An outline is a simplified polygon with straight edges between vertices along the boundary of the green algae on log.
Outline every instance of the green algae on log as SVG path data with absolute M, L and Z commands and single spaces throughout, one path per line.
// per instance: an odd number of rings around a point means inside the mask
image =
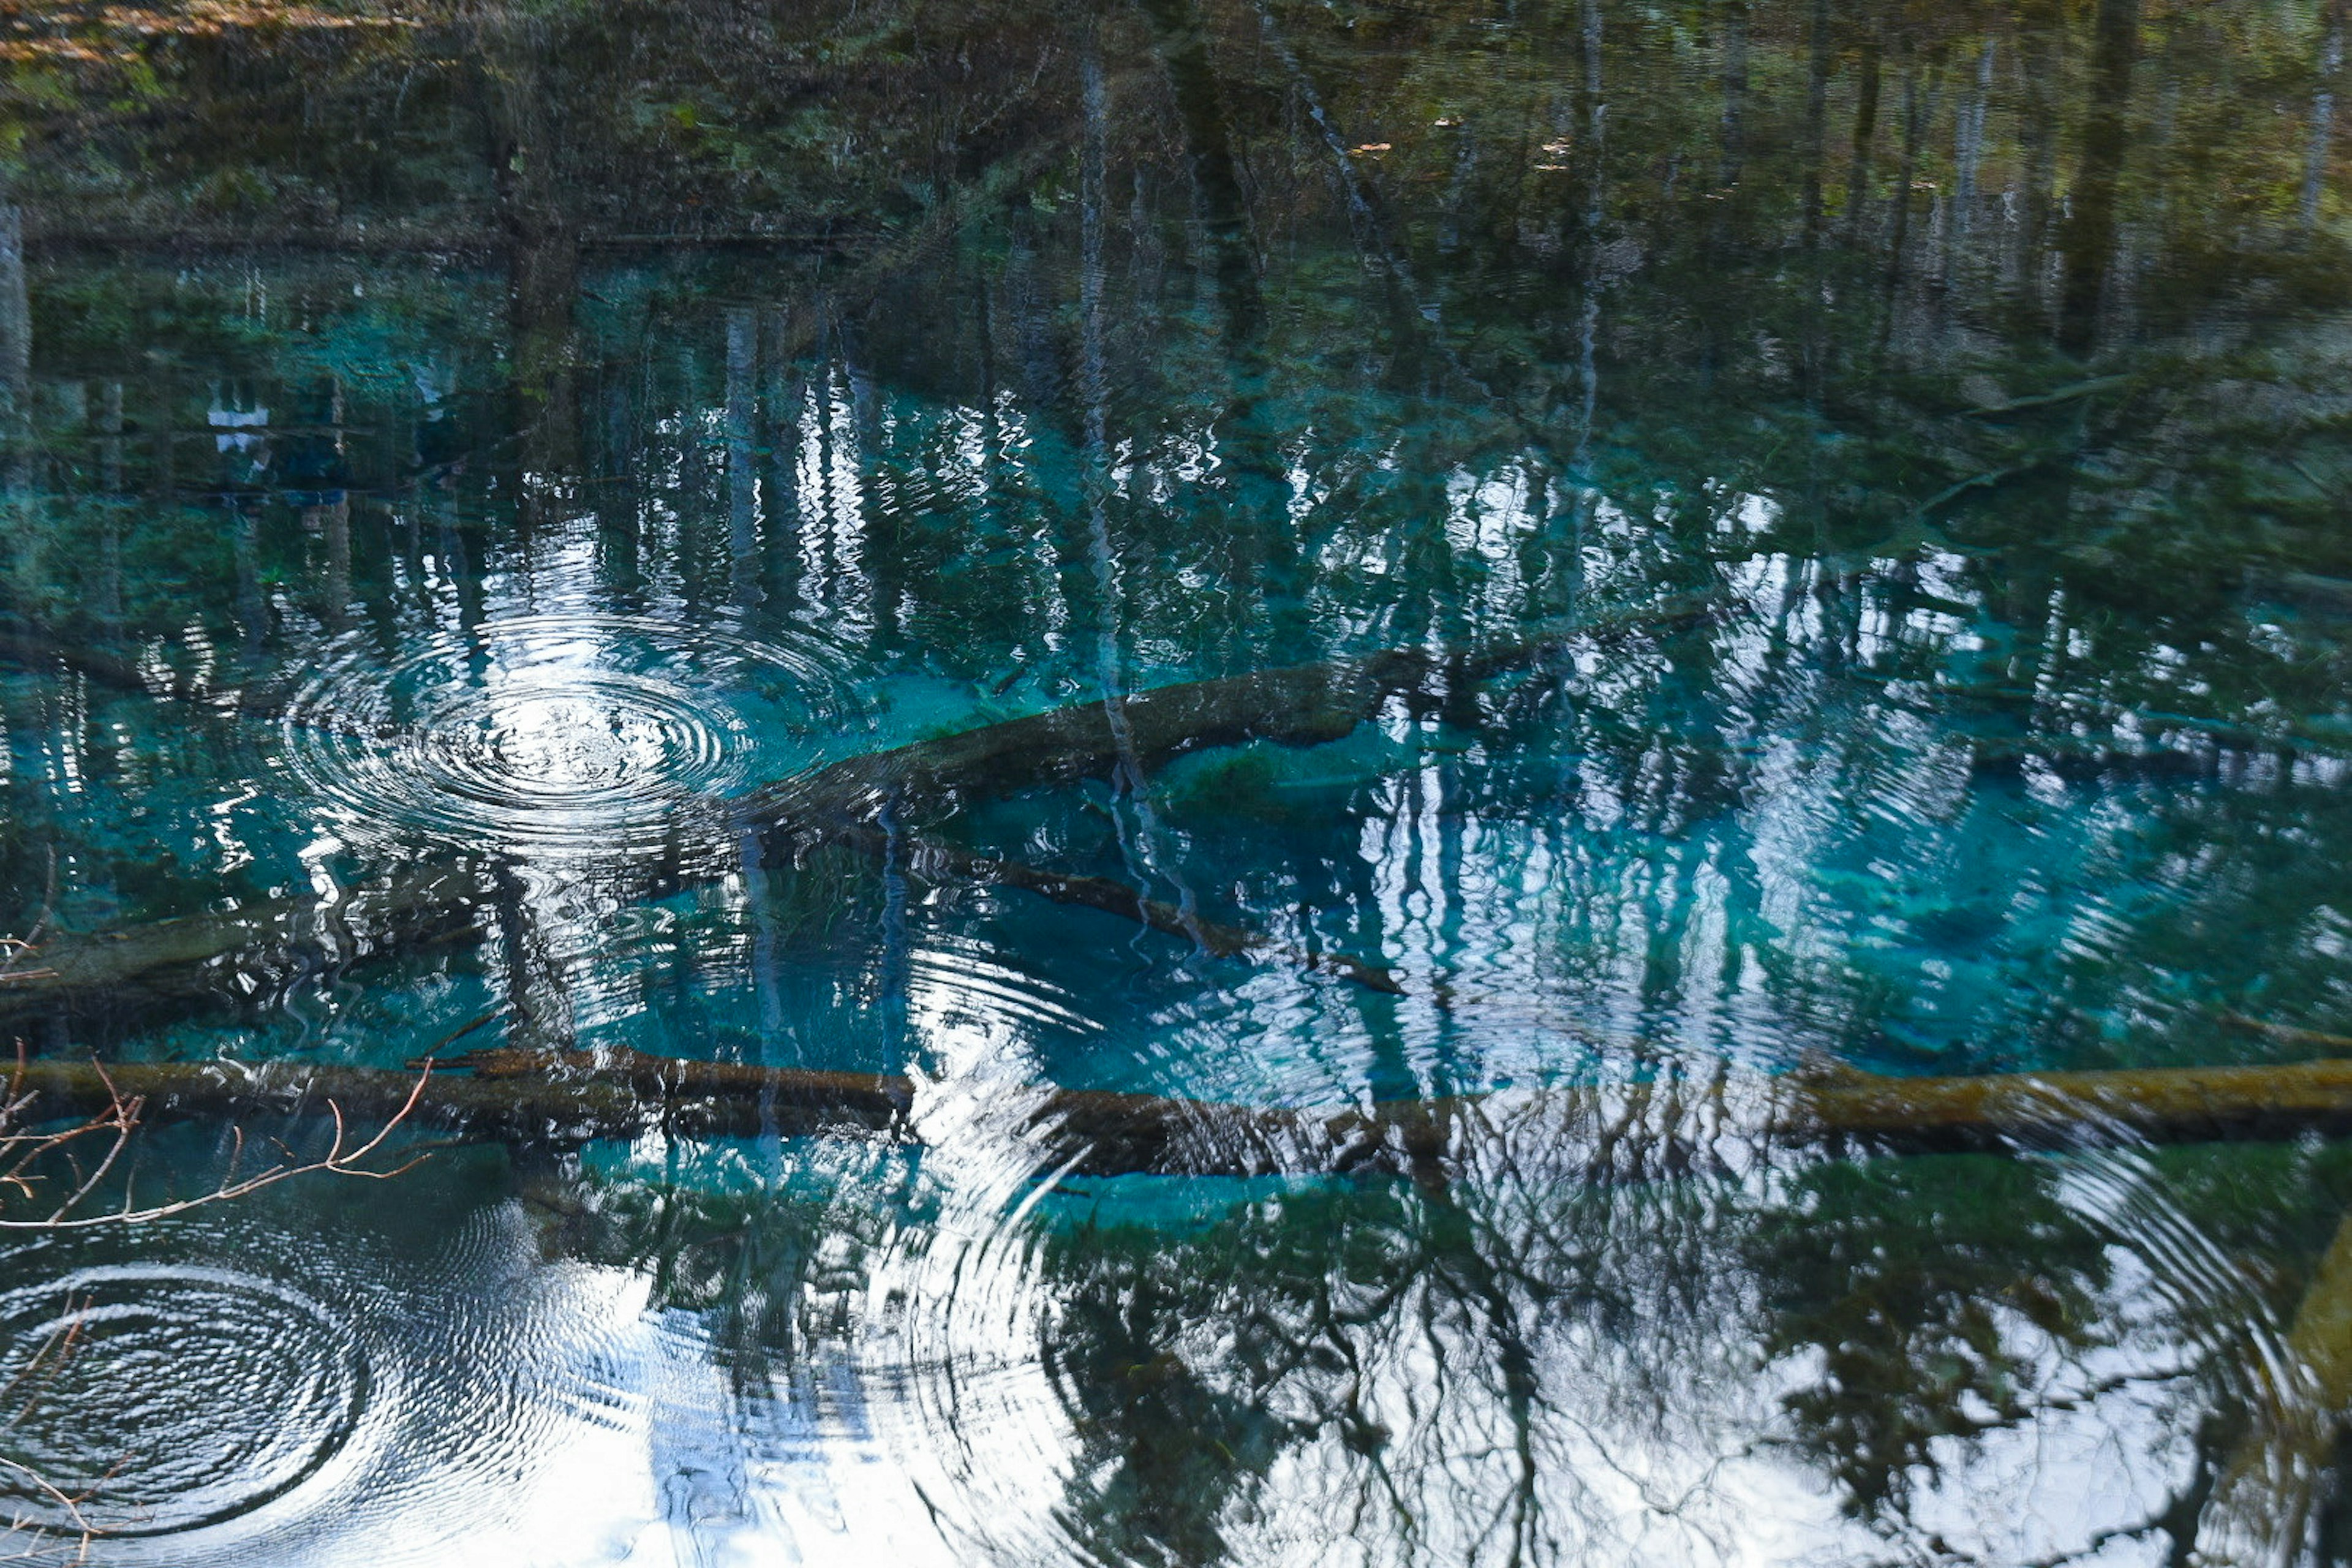
M 1045 1167 L 1079 1175 L 1159 1174 L 1223 1176 L 1361 1171 L 1426 1174 L 1478 1169 L 1498 1158 L 1558 1179 L 1608 1182 L 1738 1171 L 1780 1151 L 1813 1149 L 1839 1156 L 2200 1142 L 2352 1131 L 2352 1059 L 2284 1065 L 2126 1069 L 1906 1079 L 1845 1071 L 1701 1083 L 1662 1081 L 1497 1093 L 1330 1110 L 1258 1108 L 1161 1096 L 1042 1088 L 1006 1089 L 989 1108 Z M 288 1063 L 95 1064 L 47 1058 L 26 1063 L 19 1082 L 35 1115 L 67 1117 L 103 1111 L 118 1094 L 153 1117 L 323 1112 L 331 1102 L 348 1119 L 391 1118 L 415 1095 L 412 1121 L 482 1138 L 563 1142 L 667 1131 L 685 1137 L 839 1134 L 919 1144 L 943 1135 L 929 1086 L 910 1077 L 685 1060 L 627 1051 L 572 1052 L 499 1048 L 450 1058 L 419 1085 L 414 1072 Z M 959 1108 L 956 1137 L 971 1135 L 973 1122 Z

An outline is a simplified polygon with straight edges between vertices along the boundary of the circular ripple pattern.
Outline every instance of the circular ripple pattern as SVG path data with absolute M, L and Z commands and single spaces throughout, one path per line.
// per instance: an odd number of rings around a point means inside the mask
M 297 778 L 356 835 L 421 835 L 462 847 L 608 853 L 656 844 L 679 808 L 740 789 L 756 752 L 773 749 L 778 771 L 803 760 L 810 738 L 837 730 L 856 707 L 825 647 L 754 639 L 715 629 L 687 630 L 650 617 L 553 613 L 489 621 L 468 636 L 437 634 L 387 662 L 373 639 L 352 639 L 333 650 L 285 710 L 286 749 Z
M 199 1529 L 248 1513 L 300 1485 L 345 1447 L 369 1403 L 369 1364 L 352 1336 L 314 1300 L 273 1281 L 222 1270 L 124 1266 L 89 1268 L 0 1297 L 0 1383 L 13 1391 L 9 1455 L 63 1493 L 79 1499 L 81 1517 L 108 1536 L 158 1535 Z M 14 1478 L 3 1507 L 61 1531 L 75 1521 L 52 1496 Z

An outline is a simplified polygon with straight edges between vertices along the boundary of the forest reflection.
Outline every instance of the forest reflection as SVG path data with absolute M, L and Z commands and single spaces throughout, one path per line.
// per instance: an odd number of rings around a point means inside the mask
M 39 8 L 6 16 L 0 361 L 6 424 L 0 910 L 0 1021 L 40 1057 L 380 1068 L 478 1047 L 908 1075 L 923 1147 L 806 1138 L 772 1104 L 756 1136 L 544 1137 L 439 1156 L 384 1197 L 293 1191 L 180 1232 L 27 1246 L 0 1264 L 20 1328 L 80 1289 L 231 1393 L 256 1388 L 200 1311 L 323 1313 L 350 1342 L 298 1401 L 325 1436 L 247 1483 L 172 1468 L 199 1415 L 12 1428 L 27 1459 L 87 1468 L 125 1562 L 443 1562 L 448 1552 L 727 1563 L 870 1553 L 1028 1563 L 2273 1562 L 2342 1558 L 2337 1418 L 2352 1391 L 2352 1170 L 2331 1141 L 2158 1148 L 2103 1124 L 1988 1153 L 1865 1160 L 1777 1141 L 1739 1110 L 1767 1080 L 2263 1063 L 2352 1054 L 2347 478 L 2340 11 L 2267 3 L 1447 7 L 1157 0 L 1086 12 L 891 0 L 778 12 L 670 4 Z M 1317 1113 L 1479 1096 L 1444 1142 L 1318 1175 L 1121 1175 L 1047 1136 L 1052 1089 Z M 210 1135 L 175 1127 L 144 1156 L 158 1182 L 208 1168 Z M 1569 1124 L 1511 1108 L 1599 1086 L 1602 1113 Z
M 2255 1560 L 2333 1531 L 2324 1450 L 2289 1393 L 2306 1324 L 2282 1322 L 2278 1284 L 2326 1242 L 2324 1214 L 2284 1217 L 2278 1194 L 2344 1194 L 2341 1157 L 2269 1147 L 2024 1161 L 1983 1155 L 1806 1166 L 1766 1183 L 1567 1186 L 1490 1164 L 1453 1186 L 1295 1180 L 1276 1187 L 1067 1181 L 1047 1195 L 971 1158 L 924 1169 L 835 1144 L 526 1159 L 443 1154 L 387 1205 L 277 1201 L 164 1236 L 119 1233 L 43 1257 L 43 1271 L 88 1291 L 129 1278 L 160 1289 L 255 1280 L 340 1321 L 331 1343 L 363 1368 L 367 1399 L 295 1490 L 194 1532 L 153 1492 L 104 1560 L 205 1563 L 288 1552 L 320 1564 L 509 1551 L 565 1560 L 783 1562 L 885 1549 L 911 1561 L 1512 1561 L 2161 1560 L 2200 1542 L 2202 1560 Z M 260 1419 L 233 1376 L 263 1345 L 198 1343 L 192 1365 L 244 1424 Z M 111 1482 L 133 1507 L 151 1458 Z M 118 1426 L 84 1440 L 142 1444 Z

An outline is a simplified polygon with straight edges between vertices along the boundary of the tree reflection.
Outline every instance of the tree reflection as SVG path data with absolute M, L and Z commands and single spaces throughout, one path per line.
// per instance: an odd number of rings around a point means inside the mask
M 1204 1563 L 1277 1558 L 1309 1535 L 1361 1561 L 1577 1561 L 1632 1550 L 1655 1561 L 1714 1561 L 1759 1542 L 1818 1560 L 2077 1561 L 2128 1539 L 2171 1561 L 2226 1561 L 2213 1479 L 2239 1462 L 2249 1391 L 2279 1373 L 2278 1297 L 2326 1215 L 2319 1205 L 2282 1215 L 2273 1195 L 2295 1158 L 2259 1152 L 2102 1164 L 1972 1158 L 1814 1167 L 1768 1193 L 1705 1182 L 1581 1194 L 1536 1181 L 1453 1190 L 1402 1184 L 1322 1184 L 1202 1209 L 1191 1223 L 1141 1220 L 1116 1183 L 1050 1199 L 1037 1235 L 952 1237 L 919 1218 L 906 1231 L 811 1248 L 774 1210 L 686 1204 L 696 1223 L 591 1188 L 604 1239 L 657 1275 L 684 1252 L 703 1254 L 702 1280 L 757 1271 L 761 1300 L 803 1300 L 796 1354 L 822 1360 L 824 1342 L 855 1345 L 877 1389 L 929 1412 L 906 1440 L 968 1453 L 959 1491 L 934 1498 L 943 1528 L 982 1547 L 1019 1538 L 1023 1526 L 988 1511 L 1010 1479 L 992 1468 L 1052 1432 L 1059 1550 L 1081 1560 Z M 843 1313 L 819 1277 L 906 1278 L 890 1253 L 932 1252 L 932 1279 L 979 1293 L 911 1310 L 951 1327 L 931 1353 L 914 1352 L 907 1308 Z M 1052 1411 L 992 1434 L 992 1405 L 913 1394 L 898 1379 L 953 1381 L 1030 1352 L 1052 1372 Z M 677 1280 L 669 1298 L 719 1310 L 731 1357 L 786 1332 L 782 1320 L 735 1317 L 747 1294 Z M 1024 1259 L 1018 1283 L 984 1284 L 987 1255 Z M 993 1340 L 1005 1323 L 1034 1336 L 1034 1352 Z

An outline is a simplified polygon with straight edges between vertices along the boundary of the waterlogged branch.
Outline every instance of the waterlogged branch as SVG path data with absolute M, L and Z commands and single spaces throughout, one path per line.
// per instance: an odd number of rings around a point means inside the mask
M 1252 1107 L 1163 1096 L 1034 1087 L 994 1095 L 985 1111 L 1043 1167 L 1095 1176 L 1143 1173 L 1223 1176 L 1362 1171 L 1416 1174 L 1474 1173 L 1500 1162 L 1565 1182 L 1612 1182 L 1742 1171 L 1780 1152 L 1809 1150 L 1843 1156 L 2262 1139 L 2352 1132 L 2352 1059 L 2279 1066 L 2126 1069 L 1952 1078 L 1897 1078 L 1848 1071 L 1762 1079 L 1567 1087 L 1318 1110 Z M 55 1111 L 100 1112 L 120 1096 L 135 1096 L 149 1115 L 225 1117 L 335 1110 L 354 1120 L 390 1115 L 488 1139 L 541 1142 L 637 1137 L 656 1130 L 682 1136 L 826 1135 L 918 1143 L 977 1135 L 971 1107 L 951 1105 L 911 1077 L 685 1060 L 627 1051 L 569 1052 L 499 1048 L 446 1059 L 425 1079 L 390 1070 L 292 1064 L 27 1064 L 22 1085 Z
M 334 1129 L 327 1152 L 305 1161 L 281 1150 L 281 1159 L 257 1171 L 247 1171 L 244 1131 L 236 1128 L 227 1169 L 214 1186 L 193 1196 L 144 1205 L 137 1205 L 126 1182 L 121 1203 L 99 1214 L 81 1212 L 129 1149 L 142 1119 L 145 1097 L 123 1092 L 113 1072 L 94 1060 L 88 1067 L 104 1100 L 93 1109 L 88 1085 L 68 1099 L 79 1102 L 64 1113 L 83 1118 L 63 1128 L 40 1125 L 60 1110 L 34 1081 L 54 1064 L 31 1064 L 20 1054 L 0 1110 L 0 1204 L 9 1196 L 46 1205 L 47 1213 L 23 1218 L 0 1210 L 0 1232 L 52 1232 L 151 1223 L 222 1201 L 238 1199 L 298 1176 L 321 1173 L 384 1180 L 413 1168 L 415 1159 L 384 1170 L 367 1163 L 415 1110 L 432 1075 L 431 1062 L 422 1064 L 408 1092 L 372 1136 L 355 1143 L 340 1104 L 330 1099 L 325 1108 Z M 83 1143 L 96 1144 L 100 1152 L 88 1163 L 78 1157 Z M 43 1196 L 44 1186 L 55 1184 L 66 1190 L 53 1204 Z M 68 1173 L 60 1184 L 47 1173 L 61 1164 Z

